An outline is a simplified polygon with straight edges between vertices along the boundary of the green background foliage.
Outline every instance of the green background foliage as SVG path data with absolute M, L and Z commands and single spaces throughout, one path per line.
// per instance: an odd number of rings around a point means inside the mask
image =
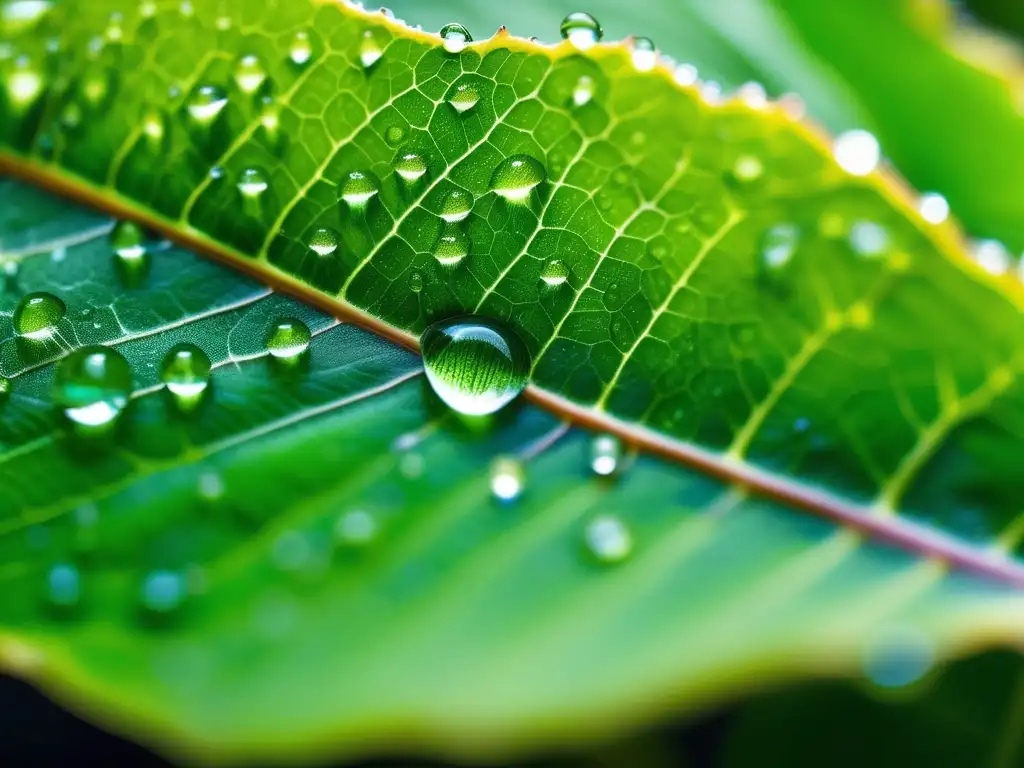
M 5 21 L 3 156 L 21 171 L 64 183 L 329 308 L 409 341 L 432 319 L 473 311 L 510 322 L 533 354 L 532 392 L 554 411 L 519 404 L 482 431 L 445 411 L 425 385 L 416 355 L 153 237 L 145 279 L 126 285 L 106 240 L 112 222 L 9 181 L 3 184 L 2 257 L 17 268 L 2 292 L 0 364 L 14 388 L 0 415 L 1 658 L 114 725 L 174 749 L 232 758 L 363 752 L 393 741 L 477 756 L 593 738 L 794 676 L 865 673 L 891 685 L 886 669 L 916 679 L 934 660 L 1021 636 L 1020 590 L 863 537 L 827 518 L 834 507 L 920 537 L 920 521 L 985 562 L 1019 564 L 1022 435 L 1020 283 L 975 267 L 948 224 L 931 227 L 912 209 L 916 200 L 879 173 L 855 179 L 835 165 L 825 141 L 782 109 L 733 100 L 717 106 L 663 72 L 636 72 L 627 46 L 599 47 L 590 57 L 502 38 L 456 55 L 382 17 L 324 3 L 154 5 L 109 2 L 58 5 L 31 29 Z M 957 201 L 980 164 L 951 162 L 936 147 L 962 138 L 967 122 L 920 148 L 892 98 L 881 98 L 854 58 L 821 68 L 813 4 L 756 5 L 768 24 L 760 48 L 730 15 L 698 2 L 677 15 L 654 3 L 649 22 L 727 86 L 755 77 L 775 92 L 796 87 L 830 126 L 877 125 L 891 152 L 938 158 L 921 177 Z M 82 343 L 114 344 L 132 364 L 136 391 L 118 434 L 106 444 L 78 440 L 49 404 L 54 362 Z M 636 438 L 700 451 L 727 479 L 629 450 L 613 480 L 594 479 L 587 466 L 588 435 L 561 422 L 567 408 Z M 213 393 L 191 418 L 174 414 L 156 376 L 164 352 L 183 339 L 202 345 L 215 365 Z M 13 336 L 9 320 L 19 296 L 36 289 L 56 292 L 69 307 L 54 339 L 31 349 Z M 463 226 L 471 252 L 454 270 L 434 261 L 445 194 L 460 187 L 477 201 Z M 548 177 L 521 206 L 491 192 L 492 171 L 507 157 L 524 153 L 543 161 Z M 280 367 L 265 354 L 265 330 L 283 316 L 304 318 L 315 337 L 299 368 Z M 585 547 L 589 523 L 610 513 L 632 531 L 633 553 L 613 567 Z M 488 464 L 503 454 L 521 457 L 528 477 L 523 497 L 503 507 L 490 496 Z M 1012 196 L 964 215 L 976 233 L 1012 238 Z M 782 269 L 765 268 L 764 233 L 781 223 L 799 232 L 798 245 Z M 81 575 L 82 595 L 68 611 L 53 607 L 52 568 L 70 562 Z M 363 212 L 337 201 L 349 172 L 372 173 L 381 186 Z M 761 496 L 760 478 L 797 495 L 821 494 L 822 520 Z M 205 125 L 188 114 L 207 85 L 224 90 L 227 106 Z M 171 574 L 182 604 L 172 611 L 153 610 L 152 574 Z M 256 54 L 268 78 L 253 95 L 236 80 L 239 55 Z M 40 99 L 21 104 L 8 83 L 26 70 L 45 74 Z M 345 536 L 345 519 L 366 510 L 378 531 L 359 547 Z M 393 168 L 410 151 L 425 158 L 426 176 L 409 186 Z M 539 275 L 554 256 L 571 267 L 566 285 L 548 290 Z M 321 226 L 339 234 L 338 253 L 319 258 L 308 245 Z M 964 66 L 930 38 L 926 53 L 966 77 Z M 447 102 L 465 84 L 480 98 L 465 114 Z M 297 31 L 310 34 L 312 59 L 291 56 Z M 256 170 L 267 189 L 240 195 L 237 183 Z M 595 83 L 589 103 L 572 102 L 581 76 Z M 975 88 L 981 108 L 1005 109 L 997 94 Z M 536 10 L 526 3 L 506 22 L 527 24 Z M 898 34 L 917 28 L 873 9 Z M 736 473 L 755 480 L 752 492 L 727 480 Z M 383 55 L 364 67 L 367 44 Z

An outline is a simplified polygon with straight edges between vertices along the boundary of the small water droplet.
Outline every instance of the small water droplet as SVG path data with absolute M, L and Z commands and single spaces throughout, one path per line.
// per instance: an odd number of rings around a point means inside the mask
M 736 160 L 731 171 L 731 178 L 737 183 L 741 185 L 753 183 L 762 177 L 764 172 L 764 167 L 762 161 L 756 155 L 741 155 Z
M 447 193 L 441 205 L 440 216 L 445 222 L 453 223 L 465 220 L 470 214 L 474 200 L 471 193 L 461 188 L 454 188 Z
M 842 169 L 854 176 L 865 176 L 874 171 L 880 161 L 880 149 L 877 139 L 869 132 L 857 129 L 848 131 L 841 134 L 836 138 L 833 147 L 833 153 L 837 162 Z
M 767 104 L 767 94 L 764 86 L 760 83 L 753 81 L 742 84 L 736 94 L 742 102 L 751 109 L 763 109 Z
M 127 262 L 136 262 L 144 259 L 146 255 L 145 238 L 143 231 L 136 223 L 129 221 L 121 221 L 111 230 L 110 242 L 113 252 L 118 258 Z
M 322 257 L 326 257 L 332 255 L 338 249 L 339 243 L 339 239 L 337 234 L 333 229 L 322 227 L 315 230 L 309 241 L 309 248 Z
M 423 156 L 416 152 L 409 151 L 401 153 L 394 163 L 394 170 L 404 181 L 410 184 L 414 183 L 426 174 L 427 170 L 426 162 Z
M 562 38 L 568 41 L 578 50 L 583 51 L 590 48 L 603 38 L 603 31 L 597 20 L 592 16 L 584 12 L 574 12 L 565 17 L 560 26 L 560 33 Z
M 405 130 L 399 125 L 390 125 L 385 131 L 385 141 L 392 146 L 397 146 L 405 139 Z
M 227 104 L 227 94 L 219 87 L 212 85 L 202 85 L 195 89 L 191 95 L 186 108 L 189 115 L 197 125 L 205 127 L 211 125 L 222 112 Z
M 973 246 L 972 253 L 976 262 L 985 270 L 994 275 L 1003 275 L 1010 269 L 1012 258 L 1006 247 L 999 240 L 987 239 L 976 242 Z
M 89 345 L 73 351 L 58 364 L 55 372 L 53 396 L 55 403 L 74 424 L 87 429 L 104 428 L 113 424 L 129 402 L 132 384 L 132 371 L 126 359 L 116 350 L 101 345 Z
M 928 223 L 935 224 L 939 224 L 946 221 L 950 213 L 950 207 L 945 197 L 938 193 L 924 193 L 920 198 L 918 207 L 921 215 Z
M 358 509 L 343 513 L 338 519 L 335 525 L 334 534 L 336 542 L 342 547 L 351 548 L 365 547 L 375 539 L 378 531 L 377 521 L 370 513 L 364 510 Z
M 63 301 L 52 294 L 45 292 L 34 292 L 26 295 L 21 299 L 14 310 L 12 321 L 15 332 L 22 337 L 35 340 L 47 339 L 51 337 L 57 325 L 63 318 L 66 312 L 66 307 Z
M 410 289 L 413 293 L 417 293 L 421 292 L 424 286 L 424 279 L 422 273 L 414 270 L 409 277 L 409 285 Z
M 256 55 L 248 54 L 240 57 L 235 66 L 234 79 L 239 89 L 246 94 L 255 94 L 267 79 L 267 73 L 261 61 Z
M 77 607 L 81 599 L 81 576 L 77 567 L 68 563 L 58 563 L 48 571 L 46 579 L 46 593 L 49 603 L 56 609 L 67 610 Z
M 498 457 L 492 464 L 490 470 L 490 486 L 492 495 L 499 501 L 508 502 L 515 500 L 521 495 L 525 484 L 525 473 L 522 463 L 517 459 L 510 457 Z
M 586 527 L 584 534 L 584 541 L 590 554 L 600 562 L 606 564 L 613 564 L 623 562 L 630 554 L 633 546 L 631 533 L 622 520 L 612 515 L 600 515 L 592 520 Z
M 211 365 L 208 355 L 199 347 L 190 343 L 184 342 L 175 345 L 167 352 L 161 364 L 160 379 L 170 393 L 176 406 L 185 411 L 194 410 L 201 400 L 209 384 L 210 379 Z
M 865 674 L 874 684 L 884 688 L 902 688 L 913 684 L 922 679 L 933 666 L 935 659 L 935 644 L 923 633 L 913 627 L 902 625 L 890 625 L 877 632 L 871 639 L 864 652 L 863 665 Z
M 466 415 L 484 415 L 496 412 L 506 405 L 522 391 L 526 384 L 530 366 L 529 354 L 524 344 L 513 331 L 497 321 L 485 318 L 469 316 L 436 322 L 425 329 L 421 337 L 421 347 L 427 379 L 438 396 L 453 410 Z
M 854 252 L 861 256 L 870 257 L 882 256 L 889 248 L 890 240 L 888 230 L 883 226 L 873 221 L 859 220 L 851 225 L 848 236 L 850 245 Z
M 369 200 L 379 192 L 379 184 L 374 176 L 368 172 L 352 171 L 344 178 L 340 188 L 340 198 L 352 208 L 359 209 L 365 207 Z
M 457 112 L 464 113 L 473 108 L 479 101 L 479 93 L 476 87 L 473 83 L 462 83 L 457 86 L 449 97 L 448 102 Z
M 285 318 L 278 321 L 271 326 L 266 339 L 266 345 L 268 352 L 274 357 L 285 362 L 297 361 L 308 348 L 312 337 L 308 326 L 300 320 L 295 318 Z
M 643 37 L 634 37 L 632 44 L 632 61 L 635 68 L 639 71 L 649 71 L 654 68 L 657 62 L 657 52 L 653 42 L 649 38 Z
M 237 188 L 243 197 L 253 199 L 259 198 L 268 188 L 268 182 L 266 177 L 261 170 L 254 168 L 246 168 L 241 171 L 238 177 Z
M 779 269 L 790 261 L 799 244 L 800 236 L 800 230 L 796 225 L 789 223 L 782 223 L 773 226 L 764 232 L 761 237 L 759 248 L 762 264 L 772 270 Z
M 313 49 L 312 42 L 307 31 L 300 31 L 293 37 L 289 51 L 289 58 L 296 66 L 304 66 L 310 61 L 313 55 Z
M 164 145 L 164 141 L 168 134 L 167 120 L 163 113 L 157 109 L 148 109 L 144 114 L 142 118 L 142 132 L 150 148 L 154 150 L 161 149 Z
M 450 53 L 459 53 L 465 48 L 468 43 L 472 42 L 472 38 L 466 27 L 458 23 L 450 23 L 443 26 L 439 33 L 442 40 L 444 49 Z
M 156 570 L 146 575 L 143 580 L 141 588 L 141 601 L 144 609 L 154 614 L 167 615 L 177 610 L 183 602 L 186 595 L 185 581 L 181 574 L 167 570 Z
M 490 181 L 491 189 L 499 196 L 511 202 L 523 202 L 529 197 L 531 190 L 547 178 L 544 168 L 536 159 L 524 154 L 509 156 L 495 168 Z
M 581 75 L 573 89 L 572 98 L 573 104 L 577 107 L 581 107 L 590 102 L 594 95 L 595 91 L 595 84 L 593 79 L 586 75 Z
M 540 274 L 541 279 L 548 287 L 556 287 L 562 285 L 567 281 L 569 274 L 569 268 L 563 261 L 556 259 L 551 259 L 546 262 Z
M 440 234 L 433 250 L 433 255 L 439 264 L 449 267 L 453 267 L 459 264 L 469 253 L 470 243 L 468 236 L 462 228 L 455 224 L 446 224 Z
M 687 63 L 683 63 L 675 68 L 673 75 L 674 79 L 679 85 L 686 86 L 692 86 L 696 84 L 699 78 L 699 74 L 697 69 L 694 65 Z
M 383 52 L 380 45 L 376 40 L 371 30 L 366 30 L 363 35 L 363 38 L 360 44 L 360 49 L 359 56 L 361 65 L 364 69 L 368 69 L 374 65 L 382 56 Z
M 600 476 L 609 476 L 616 472 L 622 459 L 622 445 L 617 437 L 607 434 L 594 436 L 590 444 L 590 465 L 593 472 Z

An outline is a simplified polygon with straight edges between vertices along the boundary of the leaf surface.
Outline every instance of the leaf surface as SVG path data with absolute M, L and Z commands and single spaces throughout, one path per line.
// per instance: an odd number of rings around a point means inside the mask
M 14 384 L 0 421 L 3 660 L 149 734 L 238 757 L 371 749 L 395 737 L 471 755 L 594 735 L 795 674 L 847 672 L 895 626 L 909 626 L 941 656 L 1020 636 L 1021 422 L 1020 284 L 987 276 L 965 258 L 951 228 L 926 226 L 904 191 L 878 172 L 857 179 L 840 170 L 817 134 L 773 106 L 709 105 L 661 71 L 637 72 L 623 46 L 598 47 L 590 56 L 499 38 L 450 55 L 433 38 L 335 3 L 158 6 L 154 17 L 126 5 L 111 34 L 113 2 L 97 2 L 58 22 L 63 5 L 11 38 L 21 58 L 6 61 L 2 167 L 132 216 L 307 300 L 295 302 L 176 247 L 153 246 L 151 271 L 135 289 L 119 284 L 106 235 L 113 223 L 5 183 L 3 255 L 20 266 L 4 294 L 3 372 Z M 533 354 L 532 397 L 549 411 L 525 404 L 479 436 L 437 406 L 414 354 L 308 307 L 311 302 L 410 345 L 428 320 L 468 311 L 507 319 Z M 133 365 L 137 394 L 114 447 L 82 456 L 49 404 L 53 361 L 73 345 L 115 343 Z M 164 352 L 178 339 L 201 343 L 216 367 L 212 393 L 198 419 L 173 418 L 155 375 Z M 587 472 L 587 435 L 561 425 L 567 415 L 692 466 L 636 454 L 615 482 L 601 484 Z M 19 295 L 51 289 L 69 306 L 56 339 L 28 355 L 8 320 Z M 454 270 L 434 261 L 443 198 L 456 184 L 476 197 L 465 227 L 470 253 Z M 268 324 L 285 315 L 301 316 L 315 333 L 305 370 L 283 371 L 268 362 L 263 341 Z M 519 206 L 489 191 L 494 168 L 515 153 L 541 160 L 548 178 Z M 612 513 L 632 531 L 633 554 L 616 568 L 602 567 L 584 545 L 590 523 Z M 238 58 L 253 52 L 267 72 L 281 133 L 276 136 L 235 76 Z M 511 508 L 491 500 L 487 466 L 504 453 L 527 461 L 527 491 Z M 45 608 L 55 566 L 71 561 L 82 575 L 82 598 L 72 617 Z M 381 186 L 363 212 L 338 202 L 339 184 L 353 169 L 374 174 Z M 362 509 L 377 523 L 377 542 L 356 551 L 335 539 L 340 519 Z M 765 270 L 763 235 L 782 223 L 800 233 L 784 268 Z M 147 610 L 154 571 L 182 589 L 182 609 L 160 621 Z M 9 78 L 55 55 L 53 80 L 29 106 Z M 198 127 L 188 108 L 207 84 L 229 95 L 213 122 Z M 427 174 L 408 187 L 393 166 L 410 151 L 426 158 Z M 539 274 L 556 255 L 571 268 L 567 283 L 550 291 Z M 342 246 L 326 259 L 309 248 L 318 227 L 336 231 Z M 461 113 L 447 99 L 463 83 L 477 89 L 478 103 Z M 63 30 L 68 59 L 45 48 L 47 24 Z M 313 56 L 299 65 L 293 52 L 296 32 L 309 34 Z M 268 186 L 254 197 L 237 189 L 257 169 Z M 596 86 L 592 100 L 577 107 L 572 96 L 584 76 Z M 936 556 L 987 575 L 949 573 Z M 367 38 L 383 55 L 364 67 Z M 70 103 L 87 117 L 68 123 Z

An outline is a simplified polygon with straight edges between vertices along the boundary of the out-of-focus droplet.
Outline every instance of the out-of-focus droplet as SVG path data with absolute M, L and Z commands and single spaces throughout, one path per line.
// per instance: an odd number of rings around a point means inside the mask
M 679 85 L 686 86 L 692 86 L 696 84 L 699 78 L 699 74 L 697 69 L 694 65 L 687 63 L 682 63 L 675 68 L 673 75 L 674 79 Z
M 999 240 L 985 239 L 976 242 L 973 246 L 972 254 L 976 262 L 986 271 L 994 275 L 1002 275 L 1009 271 L 1013 259 L 1006 247 Z
M 376 538 L 378 531 L 378 524 L 374 517 L 367 511 L 360 509 L 344 512 L 338 519 L 335 525 L 334 532 L 335 540 L 339 546 L 346 548 L 359 548 L 367 546 Z
M 308 32 L 299 30 L 293 38 L 289 50 L 289 58 L 296 66 L 304 66 L 313 58 L 313 46 Z
M 577 81 L 573 89 L 572 95 L 572 99 L 574 106 L 581 107 L 589 103 L 594 96 L 595 86 L 594 80 L 590 76 L 582 75 Z
M 762 234 L 759 246 L 761 263 L 770 270 L 777 270 L 789 262 L 794 254 L 799 244 L 800 236 L 800 229 L 793 223 L 780 223 L 769 228 Z
M 735 161 L 731 170 L 731 177 L 737 184 L 742 185 L 750 184 L 762 178 L 764 171 L 764 166 L 760 158 L 755 155 L 746 154 L 738 157 Z
M 923 194 L 920 198 L 918 208 L 921 215 L 928 223 L 935 224 L 940 224 L 948 219 L 950 212 L 950 207 L 944 196 L 938 193 L 931 192 Z
M 141 602 L 144 609 L 156 615 L 165 615 L 170 614 L 180 608 L 187 594 L 185 581 L 182 575 L 176 572 L 167 570 L 155 570 L 146 575 L 141 585 Z
M 590 466 L 593 472 L 600 476 L 610 476 L 618 470 L 622 459 L 622 445 L 618 438 L 609 434 L 602 434 L 594 437 L 590 444 Z
M 135 262 L 144 259 L 146 255 L 145 236 L 142 230 L 136 223 L 129 221 L 119 221 L 111 231 L 110 240 L 111 248 L 117 258 L 126 262 Z
M 77 567 L 69 563 L 60 563 L 55 565 L 48 571 L 46 579 L 46 594 L 48 602 L 56 608 L 64 610 L 72 609 L 78 606 L 81 600 L 81 575 Z
M 267 72 L 259 58 L 251 53 L 240 57 L 236 63 L 234 78 L 237 86 L 244 93 L 250 95 L 255 94 L 267 79 Z
M 837 162 L 842 169 L 854 176 L 866 176 L 876 169 L 880 160 L 880 148 L 877 139 L 870 133 L 863 130 L 857 129 L 844 132 L 836 138 L 833 147 L 833 153 Z
M 890 235 L 886 228 L 876 222 L 865 220 L 858 220 L 851 224 L 848 236 L 851 249 L 860 256 L 872 258 L 884 255 L 890 248 Z
M 624 561 L 631 554 L 633 545 L 631 533 L 622 520 L 616 516 L 608 515 L 600 515 L 588 523 L 584 532 L 584 539 L 587 549 L 595 559 L 604 564 L 615 564 Z
M 360 63 L 364 69 L 368 69 L 374 65 L 382 57 L 383 53 L 382 49 L 373 34 L 371 30 L 366 30 L 360 44 L 359 55 Z
M 657 52 L 653 42 L 649 38 L 643 37 L 634 37 L 632 43 L 632 61 L 635 68 L 639 71 L 649 71 L 654 68 L 657 63 Z
M 525 472 L 521 462 L 514 458 L 508 457 L 499 457 L 492 464 L 490 470 L 490 486 L 492 495 L 501 502 L 508 502 L 517 499 L 522 493 L 525 483 Z
M 200 402 L 210 382 L 211 363 L 207 354 L 195 344 L 184 342 L 175 345 L 167 352 L 161 364 L 160 379 L 171 395 L 176 406 L 183 411 L 192 411 Z

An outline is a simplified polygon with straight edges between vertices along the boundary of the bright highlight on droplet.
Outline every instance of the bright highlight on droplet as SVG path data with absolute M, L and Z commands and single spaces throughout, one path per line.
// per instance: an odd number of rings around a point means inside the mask
M 591 441 L 590 452 L 590 465 L 593 472 L 600 476 L 610 476 L 618 469 L 622 456 L 622 445 L 618 438 L 612 435 L 596 435 Z
M 675 68 L 674 73 L 674 79 L 679 85 L 686 86 L 691 86 L 697 83 L 699 76 L 698 70 L 694 65 L 687 63 L 682 63 Z
M 353 209 L 362 209 L 372 197 L 379 193 L 379 183 L 372 174 L 360 171 L 351 171 L 343 180 L 340 186 L 340 198 Z
M 835 140 L 833 147 L 833 153 L 837 162 L 842 169 L 854 176 L 864 176 L 875 170 L 880 160 L 880 146 L 873 134 L 864 130 L 857 129 L 842 133 Z
M 26 295 L 16 305 L 12 318 L 12 322 L 15 332 L 21 337 L 36 340 L 51 338 L 57 325 L 63 318 L 66 312 L 66 306 L 61 299 L 47 292 L 34 292 Z
M 790 223 L 780 223 L 766 230 L 760 241 L 760 254 L 763 265 L 770 270 L 775 270 L 780 268 L 790 261 L 799 244 L 800 234 L 799 228 L 795 225 Z
M 603 31 L 600 25 L 594 17 L 584 12 L 575 12 L 568 15 L 562 22 L 560 28 L 561 37 L 571 43 L 577 50 L 584 51 L 589 49 L 602 39 Z
M 551 259 L 546 262 L 540 274 L 541 280 L 549 287 L 557 287 L 565 283 L 569 275 L 569 267 L 562 261 L 558 259 Z
M 187 105 L 187 110 L 192 119 L 202 125 L 209 125 L 222 112 L 227 103 L 227 95 L 222 89 L 212 85 L 204 85 L 198 87 L 193 93 Z
M 406 182 L 411 184 L 417 181 L 425 175 L 427 171 L 426 161 L 422 155 L 416 152 L 403 152 L 396 160 L 394 166 L 395 172 Z
M 511 501 L 519 497 L 525 485 L 525 473 L 521 462 L 513 458 L 507 457 L 498 457 L 491 466 L 490 477 L 490 485 L 493 496 L 500 501 Z
M 626 559 L 632 551 L 632 537 L 629 530 L 620 518 L 610 515 L 601 515 L 592 520 L 587 526 L 584 533 L 584 540 L 587 548 L 598 561 L 608 564 L 619 563 Z
M 236 84 L 243 93 L 254 94 L 263 84 L 267 77 L 267 73 L 258 57 L 253 54 L 241 56 L 236 64 L 234 76 Z
M 972 251 L 975 261 L 988 272 L 994 275 L 1002 275 L 1009 271 L 1013 259 L 1006 247 L 1000 242 L 993 239 L 985 239 L 975 243 Z
M 118 351 L 101 345 L 89 345 L 76 350 L 63 359 L 57 367 L 54 378 L 53 398 L 56 405 L 62 409 L 69 420 L 80 427 L 95 428 L 112 424 L 128 404 L 132 382 L 132 374 L 129 364 Z
M 339 239 L 337 234 L 333 229 L 322 227 L 315 230 L 309 241 L 309 246 L 319 257 L 326 257 L 331 255 L 338 249 L 339 243 Z
M 939 224 L 945 221 L 948 217 L 950 213 L 950 207 L 945 197 L 938 193 L 932 192 L 921 195 L 918 206 L 921 216 L 929 223 L 934 224 Z
M 582 75 L 578 80 L 572 92 L 572 99 L 574 106 L 581 107 L 590 102 L 594 95 L 595 87 L 593 79 L 586 75 Z
M 640 71 L 649 71 L 654 68 L 657 62 L 657 52 L 653 42 L 649 38 L 643 37 L 635 37 L 632 43 L 632 60 L 634 68 Z
M 170 393 L 175 404 L 183 411 L 189 411 L 197 406 L 210 382 L 211 363 L 209 357 L 203 350 L 194 344 L 183 342 L 173 346 L 166 354 L 161 364 L 160 379 Z
M 382 50 L 373 35 L 372 31 L 366 30 L 360 45 L 360 62 L 365 70 L 371 67 L 382 57 Z
M 468 43 L 472 42 L 472 38 L 467 29 L 463 25 L 456 23 L 448 23 L 440 31 L 444 49 L 450 53 L 459 53 L 464 50 Z
M 469 215 L 471 211 L 473 203 L 473 197 L 471 193 L 461 188 L 455 188 L 448 192 L 443 201 L 439 215 L 445 222 L 452 223 L 465 220 Z
M 266 339 L 266 347 L 270 355 L 279 360 L 287 362 L 297 361 L 302 354 L 308 349 L 312 336 L 308 327 L 304 322 L 296 318 L 284 318 L 274 323 L 269 330 Z

